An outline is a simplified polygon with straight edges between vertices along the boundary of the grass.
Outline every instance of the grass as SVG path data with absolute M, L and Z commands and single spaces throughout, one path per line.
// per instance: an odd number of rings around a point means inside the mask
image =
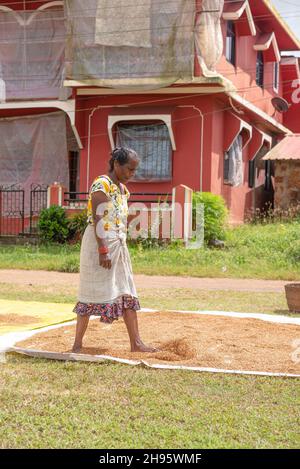
M 149 370 L 112 364 L 67 363 L 26 358 L 10 354 L 7 363 L 0 365 L 0 398 L 1 448 L 190 448 L 297 448 L 300 442 L 298 433 L 299 415 L 297 409 L 298 399 L 295 380 L 263 377 L 250 377 L 204 374 L 176 371 Z
M 145 308 L 162 309 L 203 310 L 229 311 L 274 314 L 289 314 L 287 306 L 285 294 L 272 292 L 246 292 L 219 290 L 214 291 L 193 289 L 173 288 L 161 288 L 154 291 L 145 288 L 138 291 L 141 306 Z M 71 286 L 50 285 L 46 286 L 28 285 L 25 290 L 23 285 L 14 285 L 12 290 L 12 284 L 0 283 L 0 295 L 1 299 L 26 301 L 38 301 L 48 303 L 76 303 L 77 287 Z M 295 318 L 300 315 L 292 314 Z
M 8 353 L 6 363 L 0 363 L 0 417 L 1 433 L 0 448 L 184 448 L 280 448 L 291 449 L 299 447 L 299 388 L 295 379 L 284 378 L 225 375 L 179 371 L 143 369 L 116 364 L 72 363 L 28 358 Z M 201 250 L 188 251 L 178 247 L 144 249 L 140 246 L 131 248 L 134 271 L 138 273 L 154 274 L 279 279 L 291 280 L 299 278 L 300 268 L 298 256 L 299 223 L 271 226 L 243 226 L 229 232 L 226 251 Z M 283 293 L 263 293 L 174 289 L 140 289 L 139 294 L 142 307 L 177 309 L 199 309 L 259 312 L 272 314 L 287 313 L 286 301 Z M 67 271 L 78 271 L 80 246 L 26 247 L 3 247 L 0 254 L 0 268 L 41 269 Z M 70 285 L 24 286 L 1 283 L 0 288 L 1 298 L 36 301 L 75 303 L 77 288 Z
M 299 421 L 299 392 L 294 379 L 282 378 L 224 375 L 165 370 L 148 370 L 116 364 L 72 363 L 29 358 L 8 354 L 6 363 L 0 363 L 0 417 L 1 433 L 0 448 L 146 448 L 298 448 L 300 443 L 297 431 Z M 182 289 L 159 289 L 152 293 L 148 288 L 139 291 L 143 307 L 179 309 L 219 309 L 276 313 L 286 308 L 284 295 L 280 293 L 256 293 L 254 302 L 253 292 L 209 291 Z M 0 284 L 0 298 L 17 299 L 25 301 L 75 302 L 76 287 L 55 285 L 41 286 L 28 286 Z
M 295 222 L 282 224 L 278 223 L 263 225 L 245 225 L 231 229 L 227 231 L 226 249 L 220 250 L 205 248 L 194 250 L 185 249 L 177 244 L 169 247 L 155 247 L 145 248 L 141 245 L 130 246 L 131 255 L 134 272 L 152 275 L 181 275 L 186 276 L 209 277 L 249 278 L 298 280 L 300 273 L 300 222 Z M 78 272 L 80 245 L 49 245 L 47 246 L 2 246 L 0 254 L 0 269 L 19 269 L 52 270 L 64 272 Z

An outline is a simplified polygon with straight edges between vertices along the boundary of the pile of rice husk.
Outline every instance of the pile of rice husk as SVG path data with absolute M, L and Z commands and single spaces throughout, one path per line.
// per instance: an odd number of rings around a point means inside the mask
M 140 333 L 142 340 L 160 349 L 156 353 L 130 353 L 129 341 L 125 325 L 122 318 L 110 325 L 99 323 L 99 319 L 90 320 L 80 353 L 94 355 L 108 355 L 114 357 L 135 360 L 141 359 L 146 361 L 150 364 L 168 364 L 238 370 L 300 374 L 300 363 L 295 356 L 297 339 L 300 340 L 300 326 L 291 324 L 279 324 L 251 318 L 235 318 L 223 316 L 199 315 L 187 313 L 166 312 L 162 311 L 154 313 L 138 313 Z M 64 353 L 70 353 L 72 348 L 75 335 L 75 324 L 39 333 L 15 345 L 22 348 Z

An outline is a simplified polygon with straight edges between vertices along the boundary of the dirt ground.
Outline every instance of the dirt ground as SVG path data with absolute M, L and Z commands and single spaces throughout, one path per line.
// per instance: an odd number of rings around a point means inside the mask
M 158 313 L 140 313 L 139 318 L 140 332 L 144 342 L 158 347 L 161 351 L 153 353 L 131 353 L 129 349 L 129 343 L 125 325 L 122 319 L 110 325 L 100 324 L 98 319 L 90 321 L 81 353 L 95 355 L 107 355 L 120 358 L 133 359 L 142 359 L 151 364 L 169 364 L 237 370 L 300 374 L 300 363 L 293 362 L 294 343 L 300 336 L 300 327 L 292 324 L 278 324 L 256 319 L 244 318 L 234 318 L 222 316 L 197 315 L 188 313 L 184 314 L 162 311 Z M 17 343 L 17 347 L 39 350 L 70 353 L 75 333 L 75 325 L 62 327 L 38 334 L 24 341 Z
M 157 288 L 186 288 L 206 290 L 227 290 L 244 291 L 267 292 L 284 292 L 284 285 L 290 282 L 285 281 L 259 280 L 252 279 L 208 278 L 185 277 L 171 276 L 158 276 L 136 275 L 134 277 L 137 289 L 141 288 L 154 290 Z M 54 284 L 79 286 L 79 274 L 28 270 L 0 270 L 0 283 L 12 283 L 28 285 L 28 284 L 37 285 L 47 285 Z

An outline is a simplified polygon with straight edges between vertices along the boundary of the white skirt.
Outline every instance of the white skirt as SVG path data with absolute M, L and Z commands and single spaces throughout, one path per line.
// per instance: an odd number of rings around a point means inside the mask
M 74 309 L 74 311 L 81 315 L 92 314 L 99 314 L 107 323 L 106 319 L 117 319 L 122 313 L 122 309 L 126 307 L 134 309 L 140 309 L 133 277 L 132 266 L 130 256 L 126 242 L 126 235 L 123 233 L 111 232 L 107 242 L 112 263 L 111 269 L 106 269 L 99 265 L 99 255 L 94 226 L 88 225 L 85 230 L 82 240 L 80 255 L 80 280 L 78 296 L 78 302 Z

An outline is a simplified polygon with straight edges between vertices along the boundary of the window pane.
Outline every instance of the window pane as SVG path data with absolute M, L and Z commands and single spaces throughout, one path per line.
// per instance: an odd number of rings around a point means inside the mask
M 134 149 L 140 157 L 140 164 L 135 176 L 134 180 L 146 180 L 150 179 L 165 180 L 170 180 L 172 176 L 172 148 L 168 129 L 165 124 L 151 124 L 147 125 L 131 124 L 119 124 L 117 128 L 117 144 Z
M 258 86 L 263 87 L 264 83 L 264 65 L 263 54 L 262 52 L 258 52 L 257 56 L 256 69 L 256 82 Z
M 236 61 L 236 42 L 235 27 L 233 22 L 228 20 L 227 24 L 226 43 L 226 58 L 231 64 L 235 65 Z
M 274 64 L 274 78 L 273 82 L 274 84 L 274 88 L 277 92 L 278 91 L 279 83 L 279 64 L 280 63 L 276 62 Z

